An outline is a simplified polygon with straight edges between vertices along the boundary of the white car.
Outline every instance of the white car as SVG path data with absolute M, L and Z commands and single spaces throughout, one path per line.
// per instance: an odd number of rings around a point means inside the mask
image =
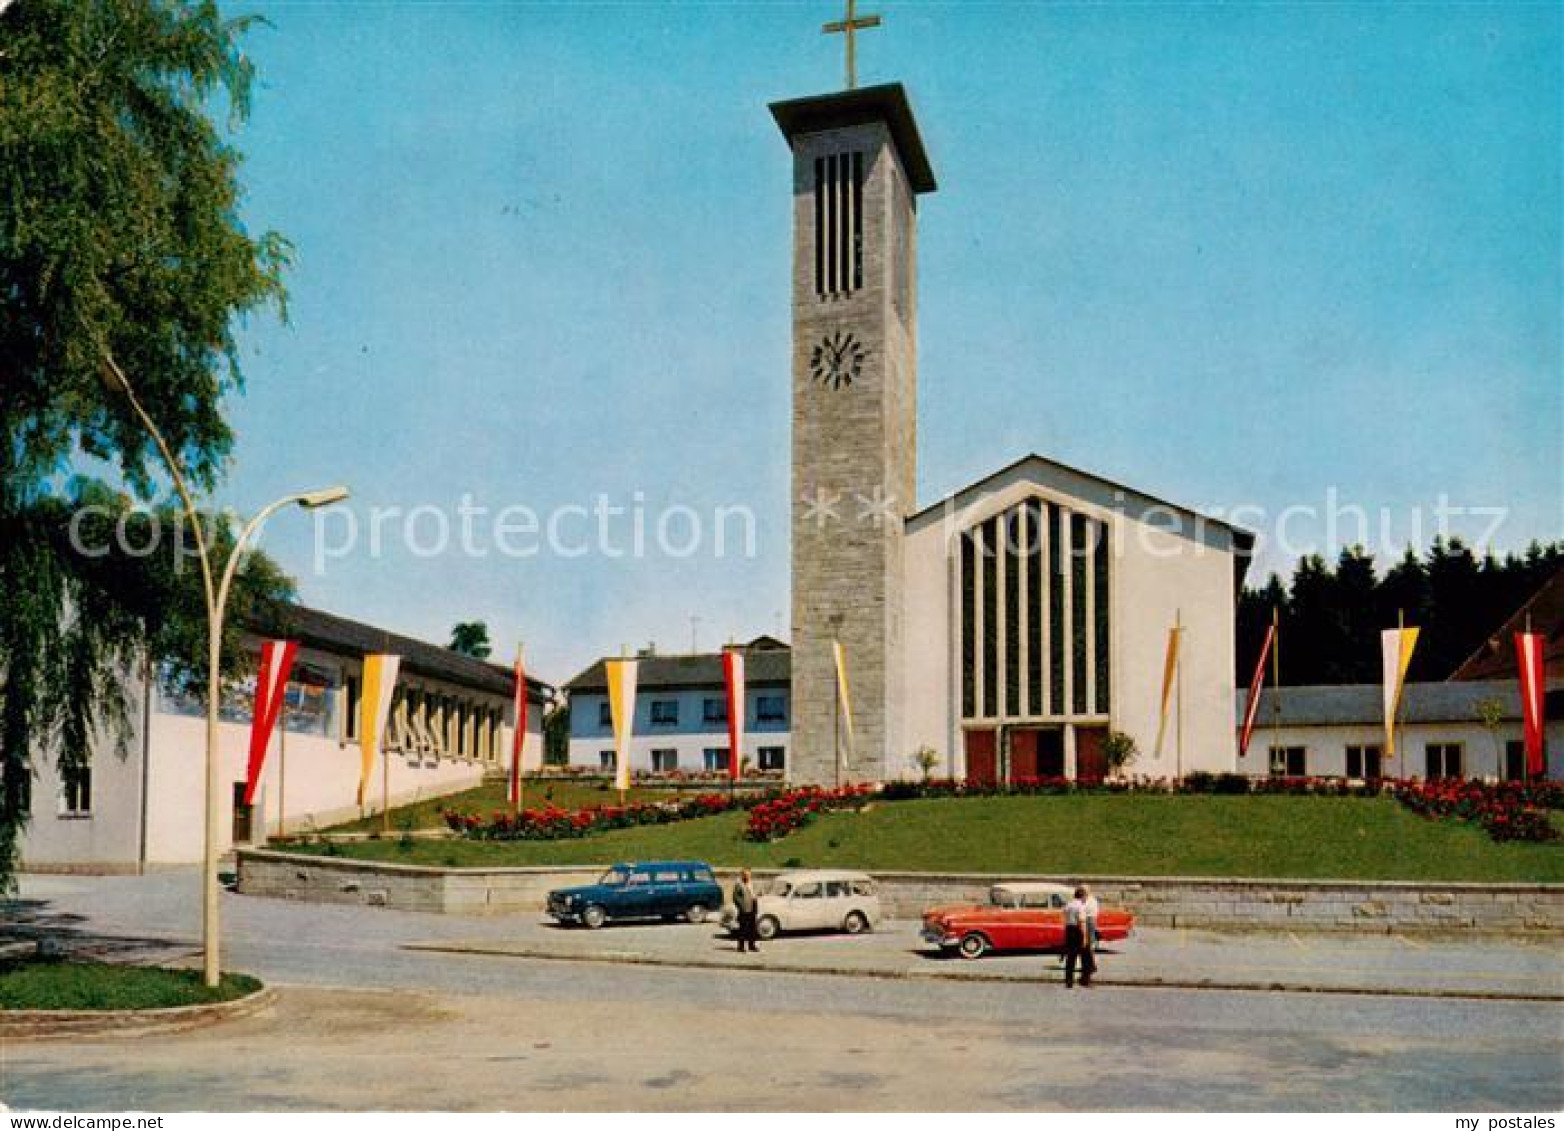
M 854 935 L 870 931 L 884 919 L 876 882 L 865 873 L 833 870 L 795 870 L 780 873 L 759 898 L 757 932 L 762 940 L 772 939 L 781 931 L 838 930 Z M 723 924 L 731 929 L 737 925 L 737 914 L 730 904 L 724 911 Z

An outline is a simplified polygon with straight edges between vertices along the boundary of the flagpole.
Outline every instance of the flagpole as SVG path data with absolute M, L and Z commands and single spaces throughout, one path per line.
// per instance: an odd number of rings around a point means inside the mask
M 1522 777 L 1523 787 L 1529 788 L 1530 780 L 1530 765 L 1531 757 L 1525 735 L 1526 731 L 1526 720 L 1529 708 L 1529 704 L 1523 702 Z M 1525 615 L 1523 631 L 1526 639 L 1530 638 L 1532 631 L 1531 614 L 1529 608 Z M 1518 668 L 1518 688 L 1526 687 L 1526 681 L 1522 678 L 1523 674 Z M 1519 657 L 1522 664 L 1528 662 L 1524 653 Z M 1546 772 L 1546 761 L 1544 760 L 1544 775 Z M 1544 746 L 1544 759 L 1546 755 Z
M 287 701 L 287 683 L 282 688 L 283 699 L 280 711 L 278 742 L 279 749 L 278 802 L 278 839 L 282 840 L 285 835 L 285 756 L 286 744 L 285 740 L 288 708 Z
M 1271 653 L 1271 666 L 1273 697 L 1272 714 L 1273 748 L 1281 748 L 1280 720 L 1281 711 L 1280 692 L 1280 663 L 1279 606 L 1273 606 Z M 1271 761 L 1268 755 L 1266 770 L 1270 770 Z
M 834 780 L 836 788 L 840 789 L 842 782 L 842 770 L 841 726 L 842 710 L 841 683 L 839 670 L 833 670 L 833 681 L 835 709 L 833 713 L 833 744 L 835 760 Z M 833 669 L 836 669 L 839 642 L 833 639 L 832 657 Z
M 522 666 L 523 656 L 523 644 L 518 639 L 515 666 L 518 686 L 514 725 L 517 731 L 513 741 L 513 771 L 514 789 L 510 791 L 512 817 L 518 816 L 521 806 L 524 786 L 523 782 L 525 729 L 523 725 L 522 710 L 527 694 Z
M 1182 695 L 1182 672 L 1184 660 L 1183 631 L 1180 608 L 1175 610 L 1175 629 L 1177 636 L 1177 648 L 1175 670 L 1175 707 L 1177 714 L 1175 737 L 1176 777 L 1182 779 L 1183 702 Z
M 1398 658 L 1397 679 L 1394 703 L 1395 710 L 1392 719 L 1392 731 L 1395 737 L 1396 752 L 1403 778 L 1407 777 L 1405 761 L 1404 732 L 1400 724 L 1401 716 L 1401 695 L 1404 683 L 1400 670 L 1400 650 L 1405 647 L 1404 638 L 1404 609 L 1398 608 L 1397 642 Z

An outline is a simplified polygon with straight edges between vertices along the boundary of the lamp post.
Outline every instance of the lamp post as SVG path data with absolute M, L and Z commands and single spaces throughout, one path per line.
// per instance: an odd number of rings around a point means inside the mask
M 243 527 L 226 561 L 220 580 L 215 582 L 211 554 L 194 501 L 173 452 L 137 398 L 127 376 L 105 350 L 104 359 L 108 370 L 163 456 L 191 527 L 201 565 L 208 625 L 208 666 L 205 749 L 205 819 L 203 870 L 203 969 L 205 985 L 216 988 L 220 982 L 218 874 L 219 780 L 218 731 L 221 683 L 220 663 L 224 614 L 230 588 L 246 544 L 271 514 L 292 503 L 311 510 L 347 499 L 348 488 L 340 486 L 288 495 L 264 507 Z

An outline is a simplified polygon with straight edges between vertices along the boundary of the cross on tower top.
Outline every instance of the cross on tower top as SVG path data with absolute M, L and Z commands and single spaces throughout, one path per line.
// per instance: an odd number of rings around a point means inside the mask
M 846 0 L 846 14 L 843 20 L 830 22 L 822 25 L 823 34 L 842 33 L 845 39 L 846 71 L 846 89 L 856 89 L 855 33 L 859 30 L 881 26 L 881 18 L 877 14 L 860 17 L 856 16 L 856 0 Z

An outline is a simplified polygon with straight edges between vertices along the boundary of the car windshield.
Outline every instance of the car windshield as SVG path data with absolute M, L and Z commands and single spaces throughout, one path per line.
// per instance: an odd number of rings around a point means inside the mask
M 1018 896 L 1007 889 L 997 887 L 990 890 L 990 901 L 992 906 L 1011 909 L 1018 907 L 1020 902 Z
M 785 897 L 789 894 L 790 888 L 790 884 L 786 881 L 778 880 L 773 882 L 771 889 L 771 894 L 781 897 Z
M 623 886 L 627 881 L 629 873 L 627 869 L 614 868 L 607 871 L 601 876 L 598 882 L 604 886 Z

